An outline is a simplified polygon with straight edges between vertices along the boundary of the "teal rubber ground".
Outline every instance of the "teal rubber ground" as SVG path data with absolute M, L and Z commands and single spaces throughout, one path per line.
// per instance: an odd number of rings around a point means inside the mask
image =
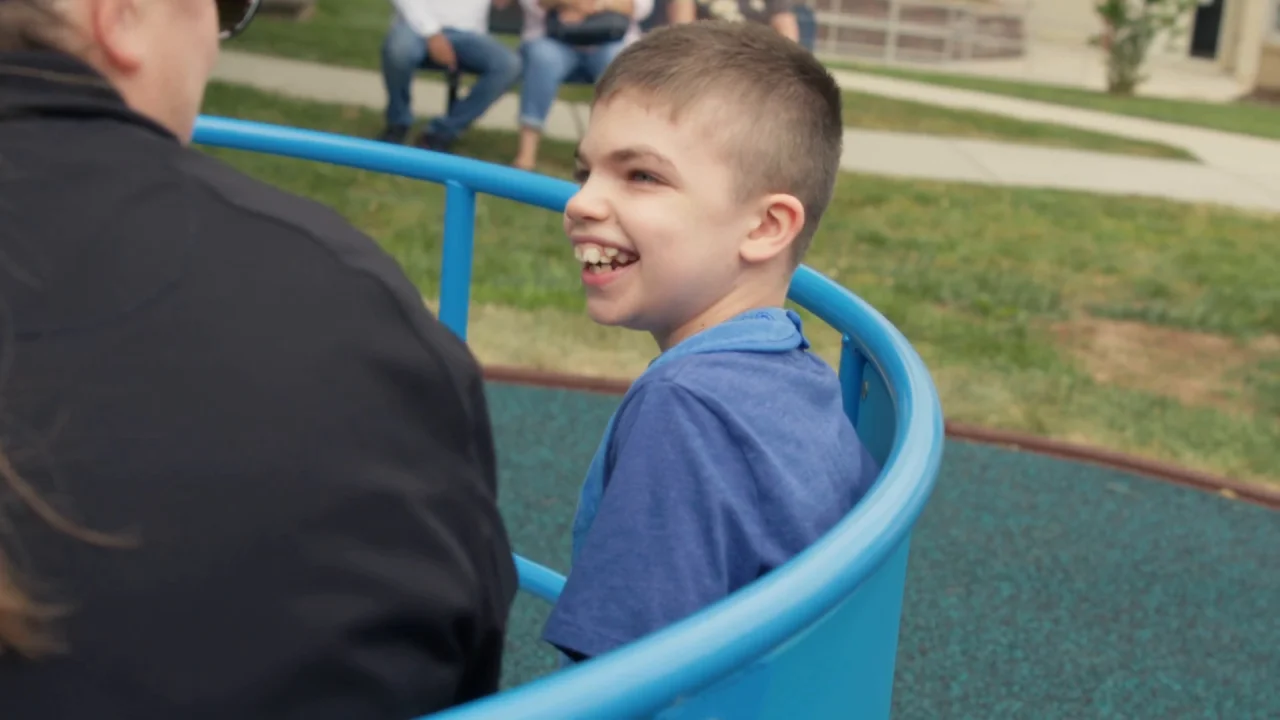
M 926 720 L 1204 718 L 1247 720 L 1280 717 L 1280 512 L 1115 471 L 984 446 L 949 441 L 938 487 L 913 536 L 895 691 L 895 719 Z M 489 393 L 501 468 L 501 505 L 517 551 L 562 572 L 567 570 L 569 526 L 583 473 L 618 397 L 491 383 Z M 537 637 L 548 607 L 522 595 L 513 613 L 504 683 L 510 687 L 552 670 L 555 659 Z

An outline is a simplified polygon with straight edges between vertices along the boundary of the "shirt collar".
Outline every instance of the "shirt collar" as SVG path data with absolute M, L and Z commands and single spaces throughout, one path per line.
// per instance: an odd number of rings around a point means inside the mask
M 110 117 L 140 126 L 176 141 L 176 136 L 161 125 L 129 108 L 120 94 L 106 78 L 80 59 L 57 50 L 39 49 L 35 50 L 0 53 L 0 123 L 7 118 L 42 116 Z

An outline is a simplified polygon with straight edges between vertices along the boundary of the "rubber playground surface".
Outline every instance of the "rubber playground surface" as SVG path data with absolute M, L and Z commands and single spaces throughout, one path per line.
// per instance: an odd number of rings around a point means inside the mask
M 936 492 L 913 536 L 895 689 L 895 719 L 1221 718 L 1243 720 L 1280 717 L 1280 511 L 1111 469 L 977 444 L 949 440 Z M 562 572 L 568 570 L 569 528 L 583 474 L 618 396 L 489 382 L 489 394 L 501 469 L 501 505 L 517 551 Z M 554 670 L 555 659 L 538 637 L 548 606 L 522 594 L 513 611 L 504 683 L 510 687 Z

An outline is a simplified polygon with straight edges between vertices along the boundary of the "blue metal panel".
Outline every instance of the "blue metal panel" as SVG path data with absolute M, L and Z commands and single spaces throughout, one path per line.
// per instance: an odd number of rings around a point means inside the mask
M 896 652 L 907 565 L 908 543 L 906 539 L 863 583 L 834 609 L 774 651 L 718 683 L 676 703 L 659 715 L 657 720 L 703 720 L 711 718 L 732 718 L 736 720 L 889 718 L 891 705 Z
M 856 428 L 858 423 L 862 396 L 862 388 L 864 372 L 867 364 L 866 359 L 858 349 L 848 334 L 842 336 L 842 343 L 839 367 L 839 377 L 843 395 L 843 409 Z
M 933 489 L 943 449 L 943 422 L 936 390 L 925 366 L 900 332 L 864 301 L 808 267 L 800 267 L 793 278 L 789 296 L 847 337 L 841 364 L 845 408 L 883 468 L 880 479 L 859 505 L 821 540 L 767 577 L 682 621 L 616 651 L 529 684 L 432 716 L 440 720 L 565 720 L 573 718 L 635 719 L 665 712 L 663 718 L 887 719 L 910 532 Z M 477 191 L 560 212 L 576 187 L 569 183 L 477 161 L 354 138 L 243 121 L 203 117 L 197 123 L 195 142 L 350 166 L 447 184 L 449 195 L 441 311 L 454 331 L 465 334 L 473 235 L 474 193 Z M 562 576 L 516 555 L 522 587 L 551 602 L 560 593 Z
M 855 424 L 859 437 L 873 457 L 883 466 L 887 460 L 894 444 L 897 425 L 894 399 L 885 378 L 877 372 L 864 372 L 862 387 L 862 400 L 859 418 Z

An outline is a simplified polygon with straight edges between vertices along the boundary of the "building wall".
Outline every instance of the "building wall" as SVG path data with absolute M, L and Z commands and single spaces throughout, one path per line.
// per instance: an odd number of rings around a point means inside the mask
M 1233 4 L 1228 6 L 1225 14 L 1220 59 L 1221 66 L 1244 84 L 1251 85 L 1257 81 L 1267 61 L 1274 63 L 1275 46 L 1280 43 L 1280 31 L 1277 27 L 1280 0 L 1235 0 Z
M 1090 0 L 1026 0 L 1026 15 L 1029 40 L 1076 45 L 1086 45 L 1091 37 L 1097 34 L 1101 29 L 1101 23 Z
M 1223 16 L 1219 52 L 1220 64 L 1224 69 L 1234 73 L 1240 62 L 1241 48 L 1241 36 L 1243 31 L 1242 20 L 1246 18 L 1249 12 L 1249 5 L 1256 4 L 1259 0 L 1237 0 L 1227 3 Z M 1264 3 L 1271 0 L 1261 0 Z
M 1274 93 L 1280 92 L 1280 42 L 1274 42 L 1265 46 L 1262 51 L 1255 83 L 1256 90 Z
M 1276 48 L 1280 43 L 1280 0 L 1225 0 L 1217 61 L 1220 66 L 1245 83 L 1251 83 L 1262 74 L 1269 78 L 1273 77 Z M 1082 46 L 1102 28 L 1093 6 L 1096 0 L 1025 0 L 1028 41 L 1033 42 L 1049 42 Z M 1157 39 L 1152 48 L 1150 57 L 1157 60 L 1189 57 L 1192 18 L 1188 17 L 1184 32 L 1177 37 Z M 1005 4 L 1016 6 L 1018 0 L 1005 0 Z
M 1082 46 L 1088 45 L 1090 39 L 1102 30 L 1102 24 L 1094 7 L 1096 0 L 1024 0 L 1027 15 L 1028 40 L 1033 41 Z M 1161 37 L 1154 42 L 1151 51 L 1152 56 L 1182 57 L 1188 55 L 1190 44 L 1190 18 L 1186 24 L 1187 32 L 1171 37 Z M 1233 4 L 1255 0 L 1226 0 L 1227 12 Z M 1005 4 L 1016 5 L 1016 1 Z
M 1258 70 L 1262 45 L 1266 36 L 1267 22 L 1276 0 L 1236 0 L 1228 5 L 1224 14 L 1223 25 L 1219 57 L 1221 66 L 1243 82 L 1251 82 Z

